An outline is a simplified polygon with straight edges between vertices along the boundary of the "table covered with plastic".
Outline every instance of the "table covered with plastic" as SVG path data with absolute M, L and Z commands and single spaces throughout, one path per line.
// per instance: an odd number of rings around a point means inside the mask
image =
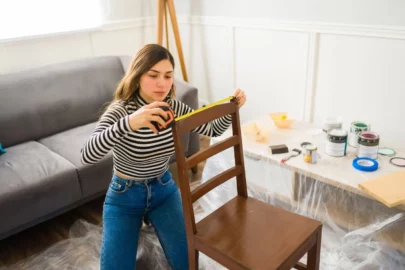
M 348 148 L 346 157 L 332 157 L 325 154 L 325 133 L 320 129 L 304 123 L 297 123 L 291 129 L 283 130 L 272 127 L 270 122 L 262 120 L 254 123 L 254 134 L 250 134 L 252 123 L 244 125 L 243 145 L 244 149 L 244 159 L 249 196 L 283 208 L 292 212 L 316 219 L 323 223 L 320 269 L 405 269 L 405 205 L 391 208 L 372 198 L 357 187 L 360 182 L 402 169 L 389 164 L 389 157 L 378 156 L 379 169 L 373 173 L 358 171 L 352 167 L 352 161 L 356 156 L 355 149 Z M 314 164 L 304 163 L 302 154 L 283 163 L 279 161 L 292 153 L 273 155 L 268 151 L 268 145 L 286 144 L 290 149 L 299 147 L 304 140 L 318 145 L 318 162 Z M 234 178 L 211 191 L 198 201 L 206 215 L 221 206 L 236 195 L 236 179 Z M 229 149 L 208 159 L 203 172 L 202 182 L 206 182 L 211 178 L 235 165 L 233 149 Z M 211 139 L 211 145 L 230 136 L 231 133 L 229 129 L 223 136 Z M 404 152 L 400 149 L 396 149 L 400 155 Z

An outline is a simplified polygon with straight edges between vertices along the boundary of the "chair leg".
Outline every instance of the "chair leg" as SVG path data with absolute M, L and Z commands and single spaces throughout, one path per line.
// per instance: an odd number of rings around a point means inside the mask
M 194 250 L 194 252 L 189 252 L 189 270 L 198 270 L 199 266 L 199 252 L 198 250 Z
M 321 243 L 321 238 L 322 228 L 320 228 L 317 233 L 315 245 L 308 251 L 307 264 L 307 269 L 310 270 L 319 270 L 320 257 Z

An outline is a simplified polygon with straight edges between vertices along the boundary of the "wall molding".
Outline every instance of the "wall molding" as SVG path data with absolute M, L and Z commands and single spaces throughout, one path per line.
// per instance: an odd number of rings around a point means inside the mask
M 178 23 L 181 24 L 213 26 L 217 26 L 239 28 L 249 28 L 300 32 L 324 34 L 349 35 L 398 39 L 405 39 L 405 27 L 404 27 L 369 25 L 358 25 L 354 24 L 310 22 L 286 21 L 275 21 L 264 18 L 241 18 L 231 17 L 209 16 L 196 16 L 178 15 Z M 146 26 L 151 26 L 156 25 L 156 17 L 152 16 L 133 19 L 114 21 L 106 21 L 100 30 L 107 31 Z
M 5 39 L 0 39 L 0 46 L 4 44 L 9 46 L 16 43 L 31 42 L 29 41 L 42 40 L 56 38 L 62 38 L 77 35 L 87 35 L 100 29 L 101 28 L 89 28 L 87 29 L 75 30 L 69 31 L 57 32 L 53 33 L 43 34 L 28 36 L 20 37 Z
M 385 38 L 400 39 L 405 39 L 405 27 L 369 25 L 342 24 L 338 23 L 334 24 L 329 23 L 311 22 L 275 21 L 264 18 L 241 18 L 231 17 L 209 16 L 197 16 L 179 15 L 178 20 L 179 24 L 229 27 L 234 28 L 246 28 L 263 29 L 283 31 L 289 31 L 324 34 L 348 35 Z M 53 37 L 60 37 L 78 34 L 98 32 L 101 31 L 110 31 L 156 25 L 156 17 L 153 16 L 123 20 L 107 21 L 100 27 L 95 28 L 63 32 L 24 37 L 4 40 L 0 40 L 0 44 L 9 43 L 20 42 Z
M 401 39 L 405 39 L 405 27 L 369 25 L 344 24 L 340 23 L 333 24 L 329 23 L 313 22 L 275 21 L 264 18 L 243 18 L 227 17 L 205 16 L 191 16 L 189 17 L 182 17 L 181 23 L 186 23 L 199 25 L 222 26 L 231 26 L 237 28 L 249 28 L 288 31 L 325 34 L 348 35 L 374 37 Z
M 307 70 L 305 90 L 305 98 L 303 116 L 303 120 L 309 122 L 313 122 L 314 104 L 314 100 L 316 89 L 316 80 L 318 63 L 319 47 L 319 33 L 310 33 L 308 41 L 307 62 Z
M 100 29 L 102 31 L 108 31 L 121 30 L 131 28 L 143 27 L 145 26 L 156 25 L 156 17 L 152 16 L 154 17 L 145 17 L 133 19 L 122 20 L 106 21 Z

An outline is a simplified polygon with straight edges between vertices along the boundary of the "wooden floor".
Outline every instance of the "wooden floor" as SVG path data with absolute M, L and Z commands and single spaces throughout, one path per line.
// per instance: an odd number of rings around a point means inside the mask
M 69 238 L 70 229 L 78 220 L 82 220 L 100 227 L 102 219 L 102 206 L 104 201 L 104 197 L 100 197 L 71 211 L 26 230 L 3 240 L 0 240 L 0 269 L 2 270 L 25 261 L 29 258 L 33 258 L 50 247 L 64 240 Z M 188 173 L 192 184 L 192 189 L 199 185 L 205 162 L 198 165 L 198 174 Z M 209 145 L 209 138 L 201 135 L 201 149 L 206 149 Z M 176 165 L 172 164 L 170 167 L 173 177 L 177 181 L 177 172 Z M 69 258 L 64 258 L 64 260 L 69 260 Z

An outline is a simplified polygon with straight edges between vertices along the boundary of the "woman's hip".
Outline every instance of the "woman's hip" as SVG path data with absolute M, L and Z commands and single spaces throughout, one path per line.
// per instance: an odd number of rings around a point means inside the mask
M 105 205 L 114 205 L 133 208 L 146 209 L 152 205 L 156 205 L 163 200 L 173 192 L 177 190 L 177 187 L 172 177 L 171 173 L 168 170 L 160 176 L 142 180 L 130 180 L 124 179 L 114 173 L 106 194 Z

